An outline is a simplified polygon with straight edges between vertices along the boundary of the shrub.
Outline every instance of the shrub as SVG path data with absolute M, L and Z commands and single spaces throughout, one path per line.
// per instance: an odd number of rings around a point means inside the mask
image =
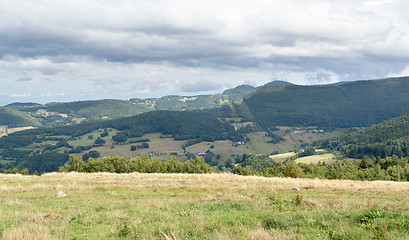
M 284 168 L 284 176 L 289 177 L 295 178 L 299 177 L 302 173 L 302 169 L 293 161 L 289 161 Z

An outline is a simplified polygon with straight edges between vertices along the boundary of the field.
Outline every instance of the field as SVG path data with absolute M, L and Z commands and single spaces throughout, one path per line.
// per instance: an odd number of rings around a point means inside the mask
M 1 137 L 7 134 L 7 130 L 8 126 L 6 125 L 0 125 L 0 137 Z
M 296 155 L 296 153 L 292 152 L 288 152 L 286 153 L 278 154 L 269 156 L 270 158 L 271 159 L 277 162 L 282 162 L 286 160 L 288 158 L 292 157 Z
M 24 130 L 36 128 L 31 126 L 27 127 L 22 127 L 10 128 L 9 129 L 7 125 L 0 125 L 0 137 L 4 136 L 5 135 L 10 134 L 14 132 L 22 131 Z
M 335 161 L 334 156 L 332 153 L 324 153 L 326 154 L 308 156 L 299 158 L 294 161 L 297 163 L 301 163 L 308 164 L 312 163 L 325 162 L 327 163 Z
M 225 174 L 114 174 L 102 173 L 88 174 L 70 173 L 64 174 L 51 173 L 38 176 L 0 175 L 0 235 L 2 239 L 358 239 L 409 239 L 409 196 L 401 193 L 409 192 L 409 182 L 365 182 L 334 180 L 271 178 Z M 56 198 L 57 191 L 63 191 L 68 195 L 63 198 Z M 295 186 L 299 187 L 300 191 L 291 190 Z

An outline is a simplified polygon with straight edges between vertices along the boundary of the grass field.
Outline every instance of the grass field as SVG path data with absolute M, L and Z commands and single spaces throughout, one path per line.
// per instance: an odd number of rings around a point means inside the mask
M 22 127 L 10 128 L 9 129 L 7 125 L 0 125 L 0 137 L 4 136 L 5 135 L 20 131 L 31 129 L 37 128 L 35 127 L 30 126 L 26 127 Z
M 277 162 L 282 162 L 286 160 L 287 158 L 295 156 L 297 154 L 294 152 L 289 152 L 285 153 L 279 154 L 269 156 L 270 158 L 271 159 Z
M 332 153 L 324 153 L 326 154 L 308 156 L 299 158 L 294 161 L 297 163 L 301 163 L 308 164 L 312 163 L 325 162 L 327 163 L 335 161 L 334 156 Z
M 7 131 L 6 131 L 8 127 L 7 125 L 0 125 L 0 137 L 1 137 L 7 134 Z
M 63 174 L 52 173 L 38 176 L 0 175 L 0 235 L 2 239 L 357 239 L 409 239 L 409 194 L 401 194 L 409 191 L 409 182 L 367 182 L 309 179 L 269 178 L 223 174 L 111 174 L 105 173 L 85 174 L 73 173 Z M 63 191 L 68 195 L 63 198 L 56 198 L 57 191 Z M 290 190 L 295 186 L 300 187 L 300 191 Z

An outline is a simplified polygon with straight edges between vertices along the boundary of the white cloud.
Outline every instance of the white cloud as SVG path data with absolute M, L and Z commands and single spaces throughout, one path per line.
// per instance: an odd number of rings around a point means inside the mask
M 256 0 L 252 1 L 236 0 L 215 1 L 181 0 L 172 1 L 162 0 L 119 1 L 85 0 L 60 1 L 44 0 L 36 1 L 20 0 L 17 8 L 14 0 L 0 1 L 0 83 L 6 86 L 5 91 L 21 94 L 30 91 L 35 96 L 48 93 L 57 98 L 58 93 L 65 92 L 64 97 L 73 96 L 84 98 L 91 97 L 137 97 L 179 93 L 195 94 L 194 90 L 220 91 L 224 88 L 250 82 L 261 85 L 273 78 L 301 84 L 312 84 L 336 81 L 386 77 L 392 73 L 409 74 L 405 69 L 409 60 L 409 17 L 407 13 L 409 2 L 401 0 L 380 0 L 312 1 Z
M 22 94 L 11 94 L 10 97 L 15 98 L 29 97 L 33 94 L 28 93 L 24 93 Z

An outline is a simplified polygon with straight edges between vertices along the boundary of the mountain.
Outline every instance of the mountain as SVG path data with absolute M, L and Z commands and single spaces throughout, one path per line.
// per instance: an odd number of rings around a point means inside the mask
M 12 103 L 4 106 L 7 107 L 29 107 L 42 105 L 40 104 L 31 102 L 25 103 L 19 102 L 16 102 Z
M 73 102 L 55 102 L 42 105 L 34 103 L 13 103 L 6 106 L 12 108 L 26 114 L 26 117 L 36 121 L 36 126 L 38 126 L 38 122 L 45 127 L 61 126 L 83 122 L 99 121 L 131 116 L 151 111 L 162 110 L 186 110 L 205 109 L 217 107 L 227 103 L 240 102 L 246 95 L 255 91 L 262 86 L 258 87 L 253 87 L 249 85 L 242 85 L 231 89 L 227 89 L 221 94 L 214 94 L 191 96 L 185 96 L 171 95 L 158 98 L 145 99 L 133 98 L 129 101 L 123 100 L 106 99 L 102 100 L 77 101 Z M 280 81 L 274 81 L 265 85 L 286 85 L 291 83 Z M 34 124 L 29 121 L 18 121 L 17 125 L 24 125 L 31 126 Z
M 19 111 L 18 110 L 6 107 L 0 107 L 0 125 L 7 125 L 8 128 L 20 127 L 31 126 L 41 126 L 40 122 L 24 113 Z
M 26 116 L 36 120 L 41 125 L 45 127 L 61 126 L 83 122 L 88 122 L 119 118 L 122 117 L 130 116 L 154 110 L 148 106 L 141 104 L 137 104 L 129 101 L 109 99 L 104 100 L 82 101 L 70 102 L 50 103 L 43 105 L 37 105 L 35 104 L 31 106 L 18 104 L 13 104 L 6 108 L 18 110 L 26 115 Z M 31 124 L 27 122 L 28 125 Z
M 140 99 L 134 98 L 129 101 L 133 102 L 133 103 L 148 107 L 152 110 L 186 110 L 203 109 L 220 106 L 222 103 L 230 102 L 228 96 L 221 94 L 208 94 L 210 95 L 186 96 L 170 95 L 159 98 L 145 99 Z
M 259 88 L 273 86 L 289 85 L 295 85 L 289 82 L 277 80 L 274 81 L 272 81 L 262 86 L 258 87 Z
M 369 126 L 400 115 L 409 111 L 409 77 L 365 81 L 347 82 L 340 85 L 323 85 L 313 86 L 283 85 L 264 87 L 246 96 L 243 101 L 258 123 L 267 128 L 275 126 L 310 126 L 333 127 L 346 127 Z
M 342 150 L 347 156 L 355 158 L 361 158 L 364 156 L 378 156 L 383 158 L 389 156 L 396 155 L 400 157 L 409 156 L 409 113 L 402 114 L 403 115 L 369 127 L 359 131 L 348 134 L 339 139 L 342 145 Z

